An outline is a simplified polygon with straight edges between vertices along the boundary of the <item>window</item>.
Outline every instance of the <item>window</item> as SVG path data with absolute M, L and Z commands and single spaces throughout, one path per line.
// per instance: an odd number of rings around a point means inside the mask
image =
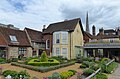
M 56 48 L 56 55 L 59 56 L 60 54 L 60 48 Z
M 113 39 L 109 39 L 110 43 L 113 43 Z
M 60 34 L 56 34 L 56 44 L 59 44 L 60 42 Z
M 67 44 L 68 42 L 68 34 L 66 33 L 62 33 L 62 44 Z
M 50 40 L 46 40 L 46 49 L 49 49 L 50 47 Z
M 23 54 L 23 56 L 26 52 L 26 48 L 19 48 L 19 55 Z
M 17 42 L 17 40 L 16 36 L 13 36 L 11 35 L 9 36 L 11 41 L 13 42 Z
M 62 53 L 63 57 L 67 58 L 67 48 L 62 48 Z

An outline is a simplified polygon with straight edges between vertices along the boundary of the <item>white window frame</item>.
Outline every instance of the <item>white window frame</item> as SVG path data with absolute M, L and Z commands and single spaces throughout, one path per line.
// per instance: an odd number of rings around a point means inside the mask
M 57 47 L 55 51 L 56 55 L 56 56 L 60 56 L 60 48 L 58 48 Z M 59 51 L 56 50 L 58 49 Z
M 11 41 L 13 42 L 17 42 L 17 40 L 16 36 L 12 35 L 9 35 Z
M 67 32 L 63 32 L 62 34 L 61 32 L 62 40 L 62 44 L 68 44 L 68 33 Z
M 63 56 L 64 57 L 68 58 L 68 48 L 62 48 L 62 53 Z M 63 52 L 67 52 L 65 53 L 63 53 Z M 64 50 L 65 49 L 67 50 Z
M 60 44 L 60 33 L 56 33 L 55 36 L 56 38 L 55 42 L 56 44 Z M 58 41 L 59 39 L 59 43 Z
M 50 47 L 50 40 L 48 38 L 46 41 L 46 49 L 49 49 Z M 48 40 L 49 42 L 49 48 L 48 45 Z

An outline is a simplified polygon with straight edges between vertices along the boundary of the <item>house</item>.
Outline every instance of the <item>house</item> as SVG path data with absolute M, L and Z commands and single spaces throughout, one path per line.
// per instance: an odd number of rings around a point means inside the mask
M 87 42 L 88 43 L 84 44 L 85 54 L 84 52 L 85 57 L 90 56 L 102 56 L 107 57 L 113 59 L 111 58 L 115 58 L 117 62 L 118 60 L 120 63 L 120 52 L 119 54 L 120 50 L 120 29 L 108 29 L 104 30 L 102 27 L 100 30 L 99 28 L 99 33 L 96 35 L 91 37 L 93 38 Z
M 31 57 L 32 55 L 32 48 L 25 32 L 24 31 L 12 28 L 0 26 L 0 57 L 3 57 L 8 59 L 11 58 L 26 57 Z
M 45 51 L 45 41 L 44 43 L 42 32 L 34 30 L 29 28 L 25 28 L 24 30 L 26 33 L 30 43 L 33 49 L 32 50 L 32 56 L 40 56 L 42 53 L 44 49 Z
M 67 20 L 60 22 L 50 24 L 47 28 L 44 28 L 43 35 L 44 33 L 44 38 L 46 41 L 46 50 L 51 54 L 49 55 L 56 56 L 62 56 L 68 59 L 72 59 L 76 58 L 77 55 L 83 55 L 83 48 L 82 48 L 84 43 L 83 40 L 83 29 L 82 24 L 80 18 L 76 18 L 78 19 Z

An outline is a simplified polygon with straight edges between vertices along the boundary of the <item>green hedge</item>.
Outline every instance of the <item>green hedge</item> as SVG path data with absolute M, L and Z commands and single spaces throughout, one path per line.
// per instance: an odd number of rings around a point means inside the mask
M 20 64 L 16 62 L 12 62 L 11 65 L 17 66 L 29 69 L 41 72 L 44 72 L 42 73 L 46 72 L 60 68 L 64 67 L 75 64 L 75 62 L 71 62 L 67 63 L 54 66 L 46 67 L 40 67 L 28 65 L 22 64 Z
M 54 59 L 50 59 L 47 61 L 53 60 L 53 62 L 41 62 L 37 60 L 39 59 L 33 59 L 29 61 L 28 64 L 28 65 L 37 66 L 50 66 L 59 65 L 60 63 L 60 62 Z

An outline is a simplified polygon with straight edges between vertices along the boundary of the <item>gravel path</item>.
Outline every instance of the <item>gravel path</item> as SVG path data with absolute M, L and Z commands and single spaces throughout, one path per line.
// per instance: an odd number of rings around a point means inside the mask
M 82 72 L 81 68 L 80 70 L 79 68 L 80 64 L 75 63 L 77 64 L 73 65 L 62 68 L 55 70 L 54 70 L 44 73 L 39 72 L 27 69 L 15 66 L 13 66 L 10 64 L 0 64 L 1 67 L 2 65 L 4 71 L 5 70 L 14 70 L 19 72 L 19 71 L 23 70 L 27 70 L 27 71 L 30 75 L 32 77 L 36 76 L 37 77 L 40 79 L 42 79 L 44 77 L 52 75 L 53 72 L 63 72 L 71 69 L 72 70 L 76 70 L 78 72 Z
M 108 79 L 120 79 L 120 64 L 119 64 L 117 69 L 111 74 L 108 76 Z

